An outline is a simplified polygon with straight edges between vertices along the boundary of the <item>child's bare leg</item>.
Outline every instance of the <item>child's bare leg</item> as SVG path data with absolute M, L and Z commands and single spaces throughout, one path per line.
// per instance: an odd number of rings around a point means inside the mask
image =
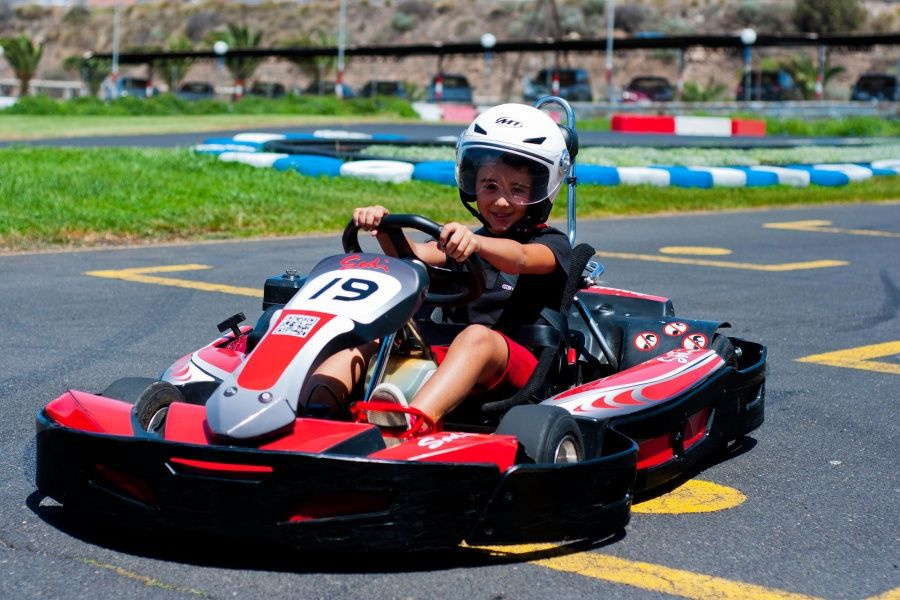
M 482 325 L 469 325 L 455 338 L 449 347 L 446 355 L 439 367 L 418 392 L 411 404 L 436 421 L 463 401 L 477 384 L 486 384 L 500 375 L 506 368 L 509 352 L 506 340 L 498 333 Z
M 340 351 L 324 360 L 316 369 L 307 382 L 301 394 L 301 405 L 304 398 L 306 403 L 317 404 L 328 406 L 332 415 L 345 412 L 349 404 L 350 395 L 354 389 L 365 377 L 369 360 L 377 348 L 377 343 L 372 343 L 359 347 Z

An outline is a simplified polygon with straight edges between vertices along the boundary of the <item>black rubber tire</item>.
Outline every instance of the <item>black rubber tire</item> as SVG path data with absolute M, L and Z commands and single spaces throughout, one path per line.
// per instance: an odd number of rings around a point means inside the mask
M 585 452 L 581 432 L 574 418 L 565 410 L 559 407 L 544 405 L 520 405 L 512 408 L 505 414 L 495 433 L 514 435 L 522 446 L 526 455 L 534 462 L 538 464 L 579 462 L 584 460 Z
M 135 405 L 134 411 L 135 417 L 145 431 L 153 433 L 161 433 L 165 424 L 168 408 L 174 402 L 185 402 L 184 398 L 180 390 L 172 384 L 164 381 L 155 381 L 147 386 Z
M 141 377 L 127 377 L 118 379 L 109 385 L 101 392 L 98 395 L 119 400 L 133 404 L 135 404 L 150 384 L 159 380 L 153 378 Z
M 719 333 L 713 335 L 712 341 L 710 347 L 713 350 L 724 360 L 727 366 L 730 366 L 736 369 L 738 365 L 738 360 L 734 346 L 727 336 Z

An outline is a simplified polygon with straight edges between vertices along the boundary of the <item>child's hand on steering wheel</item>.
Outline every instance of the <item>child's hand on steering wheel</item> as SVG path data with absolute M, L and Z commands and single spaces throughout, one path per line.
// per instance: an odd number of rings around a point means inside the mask
M 356 226 L 364 230 L 369 232 L 374 236 L 378 234 L 378 227 L 384 217 L 390 214 L 388 209 L 378 204 L 373 206 L 355 208 L 353 212 L 353 221 Z
M 445 253 L 448 257 L 452 258 L 458 262 L 464 262 L 472 255 L 476 253 L 480 250 L 481 246 L 480 238 L 475 234 L 466 226 L 456 222 L 451 222 L 443 226 L 441 230 L 441 234 L 438 240 L 438 248 Z

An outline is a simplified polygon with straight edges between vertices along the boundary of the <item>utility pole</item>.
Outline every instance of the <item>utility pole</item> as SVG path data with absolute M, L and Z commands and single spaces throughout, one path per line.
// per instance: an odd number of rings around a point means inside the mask
M 118 98 L 119 59 L 120 45 L 120 0 L 115 0 L 114 9 L 113 49 L 112 54 L 112 64 L 110 77 L 112 85 L 112 99 Z

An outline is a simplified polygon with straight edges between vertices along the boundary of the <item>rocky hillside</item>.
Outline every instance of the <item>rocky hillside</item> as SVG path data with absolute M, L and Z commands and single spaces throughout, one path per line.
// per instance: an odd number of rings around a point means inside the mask
M 605 0 L 347 0 L 347 43 L 362 45 L 374 44 L 477 41 L 483 33 L 492 33 L 501 41 L 565 36 L 570 38 L 605 37 Z M 164 45 L 174 36 L 189 38 L 196 48 L 208 48 L 209 35 L 230 22 L 244 24 L 263 33 L 263 45 L 279 45 L 303 35 L 336 35 L 339 2 L 322 0 L 245 3 L 222 0 L 192 1 L 170 0 L 132 4 L 122 9 L 122 49 Z M 793 3 L 789 0 L 646 0 L 626 2 L 617 2 L 617 37 L 650 31 L 672 34 L 712 34 L 733 33 L 750 26 L 762 33 L 795 33 L 792 21 Z M 77 79 L 77 73 L 63 70 L 63 59 L 89 51 L 111 52 L 114 14 L 110 8 L 23 6 L 0 0 L 0 37 L 24 33 L 47 44 L 37 77 L 44 79 Z M 475 87 L 478 101 L 490 101 L 520 98 L 520 79 L 555 61 L 551 53 L 495 55 L 488 74 L 482 57 L 446 57 L 444 71 L 465 73 Z M 826 92 L 833 98 L 847 97 L 850 85 L 862 71 L 895 71 L 900 63 L 900 47 L 881 47 L 872 52 L 832 52 L 829 64 L 846 70 L 832 80 Z M 417 58 L 399 61 L 356 58 L 348 64 L 347 81 L 355 87 L 372 78 L 404 79 L 422 87 L 438 66 L 435 58 Z M 740 54 L 692 49 L 687 51 L 684 78 L 704 86 L 721 82 L 731 96 L 743 64 Z M 653 74 L 677 78 L 674 51 L 624 51 L 615 55 L 614 85 L 620 87 L 637 74 Z M 887 32 L 900 30 L 900 4 L 887 0 L 866 0 L 866 21 L 857 31 Z M 605 94 L 605 60 L 602 47 L 596 53 L 559 56 L 560 62 L 587 68 L 592 73 L 595 96 Z M 257 69 L 256 79 L 283 81 L 288 87 L 304 85 L 308 78 L 289 62 L 270 60 Z M 760 48 L 754 60 L 773 60 L 788 54 L 804 53 L 814 60 L 814 48 L 779 50 Z M 216 76 L 213 64 L 196 64 L 187 77 L 212 81 Z M 7 65 L 0 66 L 0 78 L 12 76 Z

